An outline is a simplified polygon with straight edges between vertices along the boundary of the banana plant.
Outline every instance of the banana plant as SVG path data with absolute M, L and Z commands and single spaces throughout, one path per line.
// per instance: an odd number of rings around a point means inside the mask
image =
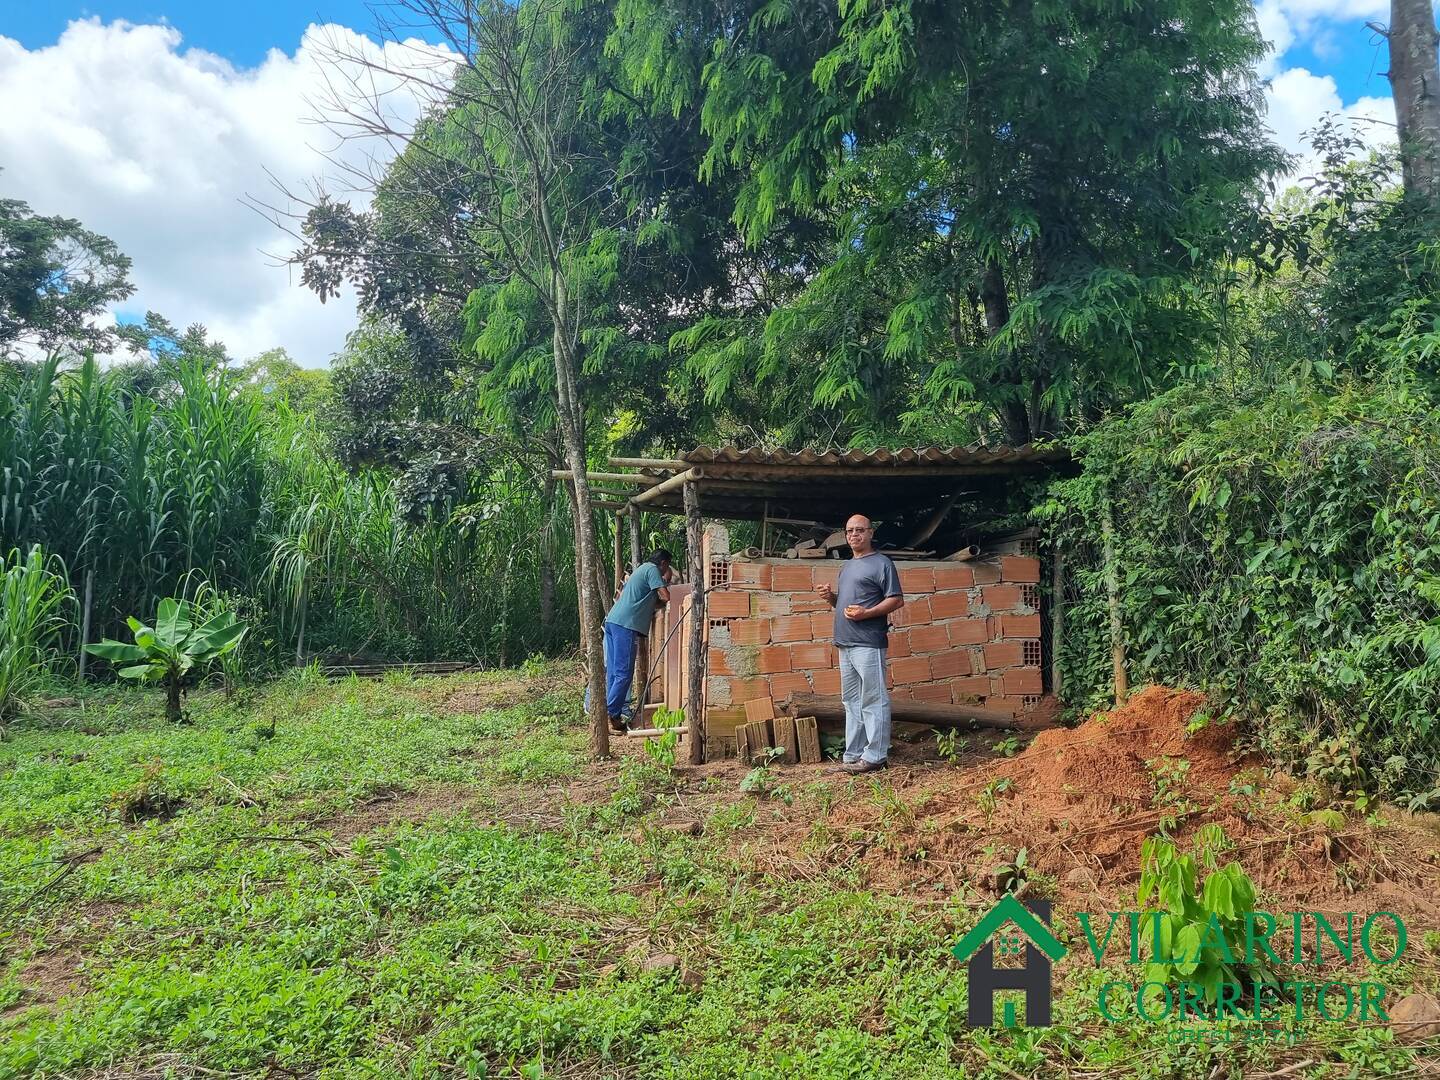
M 126 619 L 135 639 L 133 645 L 109 639 L 85 647 L 89 653 L 116 664 L 119 677 L 146 683 L 164 683 L 167 693 L 166 716 L 173 721 L 182 720 L 181 693 L 185 678 L 192 670 L 207 665 L 238 646 L 247 629 L 232 612 L 221 612 L 197 625 L 194 605 L 190 601 L 167 598 L 159 604 L 154 628 L 147 626 L 134 617 Z

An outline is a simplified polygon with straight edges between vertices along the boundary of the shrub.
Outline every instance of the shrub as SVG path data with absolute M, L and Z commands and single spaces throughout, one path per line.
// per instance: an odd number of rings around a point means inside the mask
M 54 658 L 56 641 L 65 623 L 66 607 L 74 601 L 59 559 L 47 558 L 37 544 L 24 556 L 16 548 L 0 564 L 0 657 L 0 738 L 4 733 L 6 724 L 18 713 L 26 697 L 45 676 Z

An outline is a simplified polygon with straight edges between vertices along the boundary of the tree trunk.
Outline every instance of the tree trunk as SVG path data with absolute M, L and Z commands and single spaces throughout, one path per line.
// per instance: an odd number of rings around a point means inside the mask
M 1440 204 L 1440 61 L 1437 57 L 1440 41 L 1431 0 L 1391 0 L 1391 18 L 1388 36 L 1390 59 L 1389 79 L 1392 87 L 1402 158 L 1403 180 L 1407 194 L 1418 195 L 1435 205 Z
M 1010 370 L 1000 373 L 997 383 L 1010 389 L 1010 396 L 995 405 L 997 417 L 1001 423 L 1006 441 L 1013 445 L 1024 445 L 1032 438 L 1029 410 L 1022 394 L 1022 374 L 1017 365 L 1012 365 Z M 984 313 L 985 329 L 988 336 L 992 340 L 1002 332 L 1011 317 L 1002 267 L 993 259 L 987 263 L 981 281 L 980 298 Z
M 549 475 L 555 463 L 547 463 L 546 477 L 543 484 L 542 505 L 543 521 L 539 536 L 539 616 L 542 641 L 546 650 L 552 649 L 554 642 L 555 602 L 555 550 L 553 522 L 556 481 Z
M 181 696 L 181 683 L 178 675 L 171 675 L 166 678 L 167 699 L 166 716 L 169 721 L 178 723 L 182 719 Z
M 553 291 L 552 345 L 557 385 L 558 418 L 575 498 L 576 553 L 580 586 L 580 616 L 585 637 L 591 724 L 590 753 L 593 758 L 604 758 L 609 754 L 609 729 L 605 690 L 605 673 L 600 622 L 603 612 L 602 599 L 596 588 L 597 568 L 600 558 L 591 508 L 585 449 L 583 406 L 578 393 L 578 364 L 568 333 L 571 319 L 567 285 L 562 274 L 555 272 L 551 279 Z

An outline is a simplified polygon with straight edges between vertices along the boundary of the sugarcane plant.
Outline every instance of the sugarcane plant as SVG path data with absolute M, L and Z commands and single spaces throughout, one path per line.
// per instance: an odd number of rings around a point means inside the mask
M 110 639 L 86 646 L 88 653 L 117 664 L 117 676 L 145 683 L 163 683 L 167 691 L 166 717 L 174 722 L 182 720 L 181 695 L 185 680 L 190 673 L 215 661 L 238 646 L 247 629 L 231 611 L 221 611 L 198 623 L 196 609 L 191 601 L 168 598 L 160 601 L 153 629 L 133 617 L 126 619 L 135 640 L 130 644 Z

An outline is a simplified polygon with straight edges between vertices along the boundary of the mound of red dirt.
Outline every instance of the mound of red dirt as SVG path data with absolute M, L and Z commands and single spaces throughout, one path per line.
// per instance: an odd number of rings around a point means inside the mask
M 1191 735 L 1187 727 L 1204 702 L 1204 695 L 1191 691 L 1151 687 L 1135 695 L 1114 711 L 1097 713 L 1077 728 L 1043 731 L 1017 759 L 996 769 L 998 775 L 1011 777 L 1022 786 L 1029 812 L 1067 814 L 1078 806 L 1109 812 L 1121 806 L 1149 805 L 1156 792 L 1157 777 L 1171 790 L 1197 796 L 1223 797 L 1237 771 L 1230 728 L 1204 725 Z

